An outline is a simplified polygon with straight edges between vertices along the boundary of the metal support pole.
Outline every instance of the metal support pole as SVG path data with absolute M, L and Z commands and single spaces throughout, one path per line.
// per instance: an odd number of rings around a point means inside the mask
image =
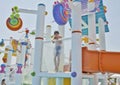
M 95 17 L 95 13 L 91 13 L 93 14 L 89 14 L 88 17 L 88 34 L 89 42 L 88 49 L 91 50 L 96 50 L 96 44 L 95 46 L 96 38 L 96 23 L 95 19 L 96 21 Z M 88 10 L 91 10 L 95 8 L 95 2 L 92 2 L 88 3 Z
M 105 37 L 105 23 L 103 19 L 101 18 L 100 17 L 98 21 L 99 23 L 99 40 L 100 46 L 100 50 L 106 50 L 106 46 Z
M 82 11 L 81 6 L 81 2 L 75 1 L 77 2 L 73 2 L 72 13 L 72 58 L 71 73 L 71 85 L 82 85 L 82 51 L 81 42 L 82 42 L 81 38 L 82 34 L 81 29 L 81 22 L 82 24 L 81 19 L 81 15 Z
M 43 39 L 44 31 L 44 27 L 45 13 L 44 15 L 45 11 L 45 5 L 44 4 L 40 4 L 38 5 L 37 18 L 36 32 L 35 45 L 34 60 L 33 69 L 36 75 L 34 76 L 32 81 L 32 85 L 41 85 L 41 78 L 37 75 L 40 73 L 41 69 L 42 60 L 43 50 L 43 41 L 44 37 Z
M 64 41 L 62 44 L 62 47 L 60 59 L 59 71 L 62 71 L 63 73 L 64 65 Z M 62 37 L 63 38 L 64 38 L 65 30 L 65 26 L 63 25 L 58 25 L 59 30 L 60 34 Z

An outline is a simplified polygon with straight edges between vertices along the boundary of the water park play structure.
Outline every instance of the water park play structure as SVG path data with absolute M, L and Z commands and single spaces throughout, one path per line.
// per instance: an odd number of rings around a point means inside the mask
M 26 66 L 25 60 L 27 45 L 29 44 L 28 39 L 28 35 L 29 31 L 27 29 L 25 38 L 21 41 L 19 41 L 21 49 L 19 55 L 17 55 L 17 62 L 16 60 L 17 65 L 13 65 L 15 69 L 11 69 L 11 59 L 12 53 L 17 52 L 19 52 L 18 48 L 16 45 L 17 42 L 13 41 L 11 45 L 14 47 L 8 46 L 6 46 L 5 53 L 6 53 L 4 59 L 3 57 L 4 64 L 1 65 L 0 76 L 0 80 L 1 82 L 4 78 L 6 80 L 6 84 L 9 85 L 22 85 L 20 84 L 27 85 L 80 85 L 98 85 L 100 81 L 102 85 L 108 85 L 107 79 L 110 72 L 111 73 L 120 73 L 120 67 L 119 69 L 120 63 L 119 64 L 120 58 L 120 52 L 110 52 L 106 51 L 105 40 L 105 32 L 109 32 L 107 21 L 105 15 L 106 9 L 107 8 L 103 6 L 102 0 L 83 0 L 79 1 L 79 0 L 70 1 L 66 0 L 61 0 L 63 1 L 57 1 L 54 3 L 53 10 L 53 16 L 55 20 L 55 21 L 58 25 L 59 31 L 63 38 L 62 53 L 61 52 L 59 71 L 57 72 L 54 71 L 54 64 L 53 60 L 54 54 L 54 45 L 51 41 L 51 25 L 48 25 L 47 28 L 46 38 L 44 38 L 45 13 L 46 15 L 45 6 L 44 4 L 38 4 L 38 10 L 19 9 L 19 13 L 37 14 L 37 21 L 35 37 L 34 57 L 30 57 L 33 58 L 34 62 L 31 61 L 33 65 L 30 65 Z M 14 12 L 13 15 L 8 18 L 6 24 L 9 29 L 13 31 L 16 31 L 20 29 L 22 25 L 22 20 L 18 14 L 18 7 L 17 9 L 16 7 L 11 10 Z M 68 21 L 72 29 L 71 34 L 72 32 L 72 38 L 64 38 L 64 33 L 65 25 Z M 28 84 L 24 84 L 24 80 L 23 80 L 25 75 L 29 75 L 28 77 L 32 76 L 32 80 L 25 80 L 29 82 L 30 83 Z M 9 77 L 12 72 L 15 76 L 14 80 L 12 83 Z M 67 58 L 71 58 L 69 62 L 64 64 L 64 60 L 67 55 Z M 96 33 L 98 36 L 100 41 L 96 41 Z M 2 40 L 0 46 L 4 46 L 3 42 Z M 85 43 L 83 47 L 82 45 L 83 41 Z M 31 68 L 32 71 L 27 70 Z M 72 68 L 69 71 L 68 68 Z M 119 85 L 119 82 L 117 82 L 118 84 Z M 33 70 L 32 69 L 33 66 Z

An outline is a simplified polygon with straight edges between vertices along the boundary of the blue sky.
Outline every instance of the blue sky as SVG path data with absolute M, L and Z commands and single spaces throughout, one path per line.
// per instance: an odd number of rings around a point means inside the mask
M 0 40 L 1 38 L 5 39 L 11 37 L 9 36 L 14 36 L 14 38 L 21 38 L 22 35 L 24 35 L 17 32 L 19 31 L 15 32 L 11 31 L 8 29 L 7 28 L 5 22 L 6 24 L 6 19 L 10 16 L 11 12 L 11 8 L 14 6 L 18 6 L 19 8 L 34 9 L 36 10 L 37 8 L 37 4 L 42 3 L 44 3 L 46 6 L 46 10 L 48 11 L 48 15 L 45 17 L 46 21 L 46 24 L 52 24 L 53 26 L 53 30 L 56 30 L 57 26 L 56 23 L 53 23 L 52 10 L 54 0 L 1 0 L 0 3 Z M 110 31 L 109 33 L 106 33 L 106 44 L 107 50 L 116 51 L 120 51 L 120 38 L 119 40 L 120 32 L 119 24 L 120 20 L 120 12 L 119 7 L 120 9 L 119 5 L 120 1 L 118 0 L 104 0 L 104 3 L 107 7 L 107 11 L 106 16 L 109 23 L 109 27 Z M 24 22 L 23 28 L 20 31 L 27 27 L 28 28 L 32 30 L 33 29 L 35 29 L 36 21 L 36 15 L 21 14 L 21 16 Z M 70 27 L 66 27 L 66 31 L 68 28 Z M 69 33 L 71 32 L 66 32 Z
M 120 0 L 104 0 L 104 3 L 107 7 L 107 11 L 106 16 L 109 23 L 109 26 L 110 32 L 106 34 L 106 43 L 107 49 L 116 51 L 120 51 L 120 38 L 119 40 L 120 32 L 120 27 L 119 29 L 120 25 L 119 26 L 120 19 L 120 15 L 119 17 L 120 13 L 120 9 L 119 11 L 120 4 L 119 6 Z

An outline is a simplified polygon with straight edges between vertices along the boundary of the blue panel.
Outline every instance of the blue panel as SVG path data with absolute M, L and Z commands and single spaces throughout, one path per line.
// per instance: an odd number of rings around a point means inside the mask
M 86 15 L 84 16 L 82 16 L 82 20 L 87 24 L 88 24 L 88 16 Z
M 100 0 L 100 6 L 99 4 L 100 12 L 97 12 L 96 15 L 96 24 L 98 24 L 98 19 L 101 18 L 106 22 L 107 21 L 105 15 L 104 11 L 103 4 L 102 0 Z M 84 15 L 86 16 L 82 16 L 83 21 L 87 24 L 88 24 L 88 15 Z M 82 34 L 84 35 L 88 35 L 88 28 L 84 29 L 82 29 Z M 105 25 L 105 32 L 109 32 L 109 30 L 108 25 Z M 98 27 L 96 27 L 96 33 L 99 33 Z
M 88 28 L 84 29 L 82 29 L 82 35 L 88 35 Z

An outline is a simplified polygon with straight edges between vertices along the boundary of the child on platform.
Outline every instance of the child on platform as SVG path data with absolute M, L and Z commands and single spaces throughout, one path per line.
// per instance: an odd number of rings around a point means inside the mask
M 53 43 L 55 43 L 55 50 L 54 61 L 55 67 L 55 71 L 58 72 L 59 68 L 60 61 L 60 57 L 62 45 L 62 41 L 61 38 L 62 38 L 59 33 L 59 31 L 55 31 L 54 34 L 53 39 Z

